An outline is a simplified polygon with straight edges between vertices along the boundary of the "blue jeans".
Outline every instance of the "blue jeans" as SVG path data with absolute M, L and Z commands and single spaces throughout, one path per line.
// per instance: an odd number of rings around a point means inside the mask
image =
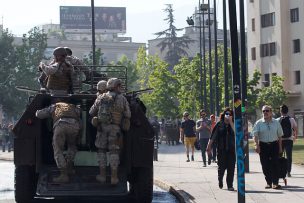
M 202 157 L 204 164 L 206 164 L 206 149 L 208 144 L 209 138 L 204 138 L 199 140 L 200 142 Z M 208 160 L 211 160 L 211 156 L 210 158 L 208 154 Z

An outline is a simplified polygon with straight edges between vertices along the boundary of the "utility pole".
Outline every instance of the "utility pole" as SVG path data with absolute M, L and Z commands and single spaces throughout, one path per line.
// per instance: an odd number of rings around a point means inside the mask
M 210 0 L 208 0 L 208 35 L 209 41 L 208 39 L 209 49 L 209 79 L 210 99 L 210 113 L 214 113 L 214 107 L 213 102 L 214 104 L 213 97 L 213 85 L 212 74 L 213 76 L 212 69 L 212 55 L 211 50 L 212 52 L 211 41 L 211 31 L 210 8 Z
M 205 37 L 205 12 L 206 8 L 205 7 L 204 0 L 203 1 L 203 6 L 202 10 L 203 16 L 203 59 L 204 75 L 204 85 L 203 83 L 204 89 L 204 107 L 205 111 L 207 107 L 207 95 L 206 78 L 207 74 L 206 67 L 206 54 Z
M 248 130 L 248 126 L 247 105 L 247 77 L 246 56 L 246 49 L 245 32 L 244 11 L 244 2 L 245 1 L 241 0 L 239 1 L 240 19 L 240 34 L 241 44 L 240 42 L 241 50 L 241 77 L 242 105 L 243 122 L 244 140 L 245 160 L 245 172 L 249 173 L 249 152 L 248 135 L 249 137 Z
M 202 42 L 201 44 L 202 39 L 201 24 L 201 5 L 200 0 L 199 1 L 198 9 L 199 19 L 199 43 L 200 57 L 199 55 L 200 59 L 200 65 L 199 69 L 200 73 L 200 108 L 203 108 L 203 86 L 202 88 L 203 84 L 202 85 L 203 81 L 203 77 L 202 62 Z M 205 94 L 204 96 L 206 96 Z
M 214 57 L 215 75 L 215 87 L 216 101 L 215 99 L 216 107 L 216 116 L 219 116 L 220 108 L 219 88 L 218 70 L 218 56 L 217 39 L 217 19 L 216 0 L 214 0 L 214 15 L 213 13 L 214 19 L 214 52 L 215 50 Z
M 236 138 L 235 143 L 236 148 L 237 170 L 237 178 L 238 186 L 237 190 L 238 194 L 238 203 L 245 203 L 245 177 L 244 154 L 244 144 L 243 146 L 244 136 L 242 122 L 242 104 L 241 100 L 240 75 L 239 52 L 238 43 L 237 17 L 236 10 L 236 0 L 229 0 L 229 13 L 230 25 L 231 47 L 232 60 L 233 76 L 233 98 L 234 104 L 233 102 L 234 116 L 234 126 Z
M 91 23 L 92 31 L 92 52 L 93 62 L 93 66 L 97 65 L 96 64 L 96 60 L 95 51 L 96 48 L 95 43 L 95 17 L 94 4 L 94 0 L 91 0 L 91 13 L 92 23 L 91 21 L 92 25 Z
M 227 48 L 228 50 L 227 43 L 227 11 L 226 0 L 223 0 L 223 22 L 224 46 L 224 87 L 225 103 L 224 101 L 225 107 L 228 107 L 229 105 L 229 91 L 228 84 L 229 86 L 228 73 L 228 57 Z

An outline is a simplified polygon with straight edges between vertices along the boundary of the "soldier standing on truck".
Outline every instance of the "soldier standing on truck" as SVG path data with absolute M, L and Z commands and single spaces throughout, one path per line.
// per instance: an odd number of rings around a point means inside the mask
M 121 93 L 122 84 L 120 79 L 114 78 L 110 78 L 107 83 L 108 92 L 98 96 L 94 103 L 89 112 L 91 116 L 97 116 L 98 120 L 97 127 L 97 133 L 95 143 L 95 145 L 98 149 L 98 160 L 100 169 L 100 173 L 96 177 L 97 181 L 105 184 L 106 178 L 106 153 L 109 149 L 109 161 L 111 169 L 111 184 L 114 185 L 119 182 L 118 175 L 118 168 L 120 161 L 119 155 L 120 149 L 119 141 L 122 139 L 122 131 L 128 131 L 130 126 L 130 120 L 131 114 L 128 102 L 124 96 Z
M 64 47 L 64 50 L 65 48 L 67 54 L 66 61 L 70 63 L 74 67 L 74 71 L 72 79 L 73 81 L 73 85 L 74 91 L 79 91 L 81 88 L 81 81 L 82 83 L 81 76 L 81 71 L 85 76 L 87 81 L 88 80 L 90 79 L 90 71 L 88 67 L 84 66 L 83 62 L 77 57 L 71 54 L 73 53 L 71 49 L 68 47 Z
M 57 166 L 60 171 L 60 176 L 53 178 L 54 182 L 62 183 L 69 182 L 69 174 L 75 173 L 74 166 L 74 158 L 77 152 L 76 141 L 79 134 L 80 128 L 80 108 L 72 104 L 64 102 L 58 102 L 50 106 L 40 110 L 37 110 L 36 117 L 43 119 L 47 118 L 52 117 L 53 121 L 53 138 L 52 145 L 53 143 L 54 156 Z M 66 156 L 63 154 L 65 143 L 66 141 L 68 147 Z
M 51 65 L 46 65 L 42 62 L 40 62 L 39 69 L 39 70 L 43 72 L 39 79 L 41 78 L 44 73 L 47 77 L 47 82 L 46 87 L 51 93 L 56 94 L 65 94 L 69 93 L 72 94 L 73 92 L 73 83 L 72 79 L 73 73 L 73 66 L 65 60 L 67 55 L 65 49 L 62 47 L 56 47 L 53 52 L 54 58 L 54 63 L 49 64 Z

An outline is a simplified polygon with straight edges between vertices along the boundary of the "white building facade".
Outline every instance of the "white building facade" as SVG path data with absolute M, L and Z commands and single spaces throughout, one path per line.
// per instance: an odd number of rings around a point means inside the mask
M 286 103 L 289 108 L 289 113 L 296 118 L 299 128 L 299 135 L 303 135 L 304 96 L 304 68 L 304 49 L 303 45 L 304 39 L 304 0 L 247 0 L 247 36 L 248 58 L 248 67 L 249 75 L 252 76 L 254 69 L 258 69 L 262 74 L 261 82 L 262 86 L 271 84 L 271 76 L 274 75 L 284 76 L 284 88 L 288 93 L 288 98 Z

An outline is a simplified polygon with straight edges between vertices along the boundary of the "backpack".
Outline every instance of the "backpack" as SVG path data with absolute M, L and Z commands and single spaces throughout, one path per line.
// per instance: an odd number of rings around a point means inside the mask
M 292 129 L 290 119 L 290 117 L 288 116 L 284 117 L 282 117 L 281 116 L 280 121 L 283 131 L 283 137 L 281 138 L 287 138 L 291 137 L 292 133 Z

